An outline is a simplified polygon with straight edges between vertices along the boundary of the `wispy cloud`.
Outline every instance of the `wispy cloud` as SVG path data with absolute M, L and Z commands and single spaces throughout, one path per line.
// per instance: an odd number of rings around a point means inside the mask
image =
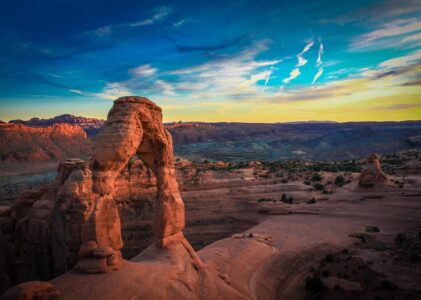
M 93 34 L 99 37 L 105 37 L 114 34 L 144 26 L 153 25 L 164 21 L 172 12 L 172 8 L 167 6 L 163 6 L 155 9 L 150 17 L 143 19 L 138 21 L 111 25 L 103 26 L 88 32 L 89 34 Z
M 257 60 L 256 56 L 268 49 L 268 40 L 260 40 L 235 54 L 228 56 L 217 56 L 204 63 L 183 68 L 167 71 L 161 71 L 149 64 L 142 65 L 128 70 L 131 78 L 125 81 L 108 83 L 101 92 L 95 94 L 96 97 L 108 99 L 112 99 L 124 93 L 130 94 L 138 94 L 161 95 L 169 97 L 176 97 L 187 94 L 192 99 L 199 99 L 232 98 L 234 99 L 247 97 L 251 95 L 258 95 L 261 91 L 261 86 L 258 82 L 267 85 L 275 65 L 281 62 L 283 59 L 267 60 Z
M 132 95 L 132 91 L 128 89 L 126 85 L 123 83 L 115 82 L 111 82 L 106 84 L 102 91 L 98 93 L 92 93 L 92 96 L 102 99 L 110 100 L 114 100 L 118 98 L 123 96 Z
M 68 91 L 76 94 L 85 95 L 85 93 L 78 89 L 69 89 Z
M 323 70 L 324 71 L 322 67 L 321 66 L 318 70 L 318 71 L 315 75 L 313 79 L 312 84 L 316 84 L 315 83 L 319 77 L 323 74 Z
M 176 87 L 178 86 L 185 86 L 185 83 L 191 82 L 193 92 L 195 82 L 200 82 L 197 92 L 202 93 L 210 89 L 214 93 L 221 95 L 225 93 L 229 95 L 235 92 L 234 89 L 241 91 L 237 95 L 243 92 L 248 91 L 255 94 L 258 87 L 254 86 L 256 82 L 268 80 L 270 70 L 265 70 L 261 68 L 275 65 L 283 61 L 278 59 L 272 60 L 256 60 L 255 57 L 260 53 L 267 50 L 268 41 L 262 40 L 234 55 L 218 57 L 205 63 L 186 68 L 179 69 L 169 72 L 170 75 L 178 75 L 178 80 L 174 83 Z
M 390 47 L 403 46 L 405 43 L 409 46 L 416 46 L 421 44 L 421 39 L 420 35 L 421 29 L 421 22 L 419 18 L 411 18 L 407 19 L 401 19 L 386 23 L 383 24 L 375 30 L 362 35 L 355 38 L 351 45 L 351 50 L 359 50 L 374 47 Z
M 345 25 L 353 23 L 366 24 L 369 22 L 377 22 L 387 20 L 391 18 L 400 17 L 413 14 L 421 11 L 421 2 L 418 0 L 382 0 L 380 1 L 371 1 L 374 3 L 367 2 L 368 5 L 358 6 L 358 8 L 347 12 L 344 14 L 340 14 L 328 19 L 322 19 L 319 23 L 328 24 L 332 24 Z
M 264 92 L 270 80 L 275 64 L 272 64 L 268 72 L 267 73 L 266 78 L 264 84 L 264 89 L 263 87 L 262 92 Z M 275 58 L 275 62 L 277 59 L 278 58 Z
M 173 27 L 177 28 L 182 26 L 189 22 L 190 22 L 191 19 L 185 18 L 186 19 L 181 19 L 173 23 Z
M 362 69 L 357 77 L 352 77 L 340 80 L 332 81 L 319 86 L 314 86 L 296 89 L 288 91 L 281 89 L 277 94 L 267 95 L 258 99 L 251 97 L 243 101 L 260 101 L 272 103 L 284 103 L 300 101 L 323 101 L 327 103 L 330 101 L 342 101 L 345 103 L 350 103 L 372 99 L 376 97 L 392 97 L 395 95 L 411 95 L 419 98 L 421 95 L 417 88 L 417 83 L 420 78 L 421 68 L 421 60 L 419 54 L 421 54 L 421 49 L 404 56 L 384 61 L 373 68 Z
M 159 22 L 164 20 L 172 11 L 172 8 L 165 6 L 164 7 L 160 7 L 155 10 L 156 11 L 155 14 L 150 17 L 151 18 L 146 19 L 136 22 L 130 24 L 131 27 L 136 27 L 148 25 L 152 25 Z
M 294 69 L 290 72 L 289 77 L 286 78 L 281 81 L 286 84 L 287 84 L 292 80 L 298 77 L 301 73 L 299 68 L 296 68 Z
M 145 77 L 153 75 L 157 72 L 157 69 L 153 67 L 149 64 L 144 64 L 146 65 L 142 65 L 135 68 L 130 69 L 129 72 L 131 74 L 138 77 Z
M 318 55 L 316 63 L 316 67 L 318 67 L 318 70 L 313 79 L 312 84 L 316 84 L 315 83 L 318 79 L 323 73 L 324 71 L 323 66 L 323 62 L 322 57 L 324 53 L 324 46 L 322 42 L 320 42 L 318 53 Z
M 301 74 L 300 69 L 300 67 L 306 65 L 308 61 L 303 57 L 304 54 L 311 49 L 311 48 L 314 44 L 314 41 L 311 41 L 307 43 L 303 49 L 297 56 L 297 61 L 298 61 L 294 69 L 290 72 L 289 77 L 286 78 L 281 81 L 286 84 L 287 84 L 291 81 L 296 78 Z
M 322 57 L 324 53 L 324 46 L 322 42 L 320 42 L 318 53 L 317 61 L 316 62 L 316 66 L 321 66 L 323 64 Z
M 420 49 L 403 56 L 398 57 L 387 60 L 381 63 L 380 64 L 379 66 L 383 68 L 399 68 L 405 66 L 412 65 L 421 62 L 421 49 Z

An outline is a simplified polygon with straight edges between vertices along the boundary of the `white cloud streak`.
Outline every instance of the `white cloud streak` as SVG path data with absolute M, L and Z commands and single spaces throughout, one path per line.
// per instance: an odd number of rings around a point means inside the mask
M 314 44 L 314 41 L 309 41 L 311 42 L 308 42 L 301 52 L 297 55 L 297 63 L 294 69 L 290 72 L 289 77 L 286 78 L 281 81 L 286 84 L 287 84 L 297 77 L 301 74 L 300 69 L 300 67 L 306 65 L 308 61 L 303 57 L 304 54 L 311 49 L 311 48 Z
M 415 46 L 420 44 L 421 22 L 419 18 L 411 18 L 407 19 L 403 19 L 397 20 L 383 24 L 377 29 L 368 33 L 359 36 L 355 38 L 351 45 L 351 50 L 359 50 L 371 47 L 392 47 L 401 46 L 406 43 L 409 46 Z
M 162 22 L 170 15 L 172 11 L 172 7 L 162 6 L 164 7 L 159 7 L 154 10 L 155 12 L 151 17 L 141 20 L 134 22 L 110 25 L 100 27 L 87 33 L 93 33 L 93 34 L 99 37 L 105 37 L 119 32 L 128 30 L 144 26 L 153 25 Z
M 129 70 L 129 73 L 133 75 L 133 76 L 142 77 L 146 77 L 154 75 L 157 71 L 157 69 L 150 66 L 152 65 L 148 64 L 145 64 L 147 65 L 142 65 L 135 68 Z
M 324 71 L 323 66 L 323 62 L 322 57 L 324 53 L 324 46 L 322 42 L 320 42 L 318 53 L 318 55 L 316 63 L 316 67 L 318 67 L 318 70 L 313 79 L 312 84 L 315 84 L 318 79 L 323 73 Z
M 318 69 L 318 71 L 314 77 L 312 83 L 312 84 L 316 84 L 315 83 L 319 77 L 323 74 L 324 69 L 321 67 Z
M 262 88 L 258 83 L 268 84 L 275 65 L 283 61 L 282 59 L 268 60 L 257 60 L 256 56 L 267 49 L 268 40 L 261 40 L 236 54 L 229 56 L 220 56 L 204 63 L 170 71 L 161 71 L 149 64 L 142 65 L 128 70 L 131 78 L 125 81 L 107 83 L 103 90 L 95 95 L 100 98 L 110 99 L 114 99 L 123 93 L 130 94 L 139 94 L 152 96 L 156 95 L 165 96 L 172 98 L 189 94 L 189 98 L 206 99 L 229 98 L 235 99 L 260 94 Z
M 85 93 L 80 90 L 76 89 L 70 89 L 67 91 L 74 93 L 82 95 L 85 95 Z

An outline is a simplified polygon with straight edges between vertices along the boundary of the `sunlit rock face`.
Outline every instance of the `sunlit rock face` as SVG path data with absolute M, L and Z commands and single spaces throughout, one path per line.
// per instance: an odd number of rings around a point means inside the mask
M 380 157 L 378 154 L 374 153 L 367 158 L 367 164 L 360 174 L 359 180 L 358 182 L 359 186 L 366 188 L 375 186 L 377 184 L 382 183 L 387 181 L 387 176 L 382 172 L 380 164 Z
M 156 240 L 156 246 L 164 248 L 169 243 L 179 239 L 183 239 L 182 230 L 185 226 L 184 205 L 179 192 L 174 170 L 173 149 L 171 136 L 162 123 L 162 109 L 149 100 L 141 97 L 123 97 L 116 100 L 113 107 L 109 113 L 104 129 L 99 133 L 94 142 L 93 153 L 90 163 L 90 167 L 92 171 L 92 195 L 95 207 L 89 212 L 82 231 L 82 244 L 79 254 L 81 258 L 75 269 L 81 272 L 93 273 L 106 272 L 120 268 L 122 264 L 120 249 L 124 246 L 121 234 L 121 223 L 114 197 L 117 177 L 133 155 L 137 154 L 144 163 L 155 175 L 158 195 L 155 204 L 154 233 Z
M 60 160 L 72 157 L 87 157 L 91 151 L 91 143 L 83 129 L 77 125 L 67 124 L 56 124 L 43 128 L 34 128 L 19 124 L 0 123 L 0 161 L 8 162 L 23 161 L 33 161 Z
M 5 262 L 1 269 L 4 273 L 0 282 L 2 288 L 15 283 L 37 279 L 47 280 L 68 270 L 78 259 L 78 253 L 80 245 L 80 233 L 88 212 L 92 208 L 91 185 L 91 175 L 87 161 L 76 159 L 63 161 L 59 166 L 55 181 L 51 184 L 44 186 L 37 191 L 23 193 L 14 201 L 11 207 L 0 215 L 0 222 L 1 226 L 0 237 L 2 251 L 5 255 Z

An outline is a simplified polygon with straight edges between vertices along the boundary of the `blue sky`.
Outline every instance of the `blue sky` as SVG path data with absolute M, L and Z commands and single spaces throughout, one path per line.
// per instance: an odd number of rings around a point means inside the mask
M 421 119 L 420 71 L 421 49 L 421 2 L 408 0 L 354 1 L 207 1 L 67 1 L 6 1 L 0 3 L 0 120 L 8 120 L 16 118 L 47 117 L 65 113 L 104 118 L 114 99 L 129 94 L 146 96 L 163 107 L 166 121 L 220 121 L 275 122 L 303 120 L 390 120 Z

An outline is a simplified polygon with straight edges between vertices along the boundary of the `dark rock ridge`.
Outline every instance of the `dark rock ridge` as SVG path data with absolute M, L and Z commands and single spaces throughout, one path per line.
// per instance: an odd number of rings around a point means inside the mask
M 84 157 L 88 156 L 91 150 L 91 143 L 83 129 L 77 125 L 65 124 L 56 124 L 43 128 L 34 128 L 18 124 L 4 123 L 0 125 L 0 155 L 1 161 L 13 162 L 14 161 L 31 161 L 58 160 L 73 157 Z
M 205 159 L 232 161 L 267 160 L 269 161 L 289 158 L 307 160 L 337 160 L 356 159 L 367 156 L 373 152 L 386 153 L 415 149 L 420 146 L 416 137 L 421 133 L 421 121 L 405 121 L 403 122 L 360 122 L 338 123 L 306 123 L 290 124 L 284 123 L 262 124 L 238 123 L 173 123 L 167 125 L 173 137 L 176 154 L 192 160 Z

